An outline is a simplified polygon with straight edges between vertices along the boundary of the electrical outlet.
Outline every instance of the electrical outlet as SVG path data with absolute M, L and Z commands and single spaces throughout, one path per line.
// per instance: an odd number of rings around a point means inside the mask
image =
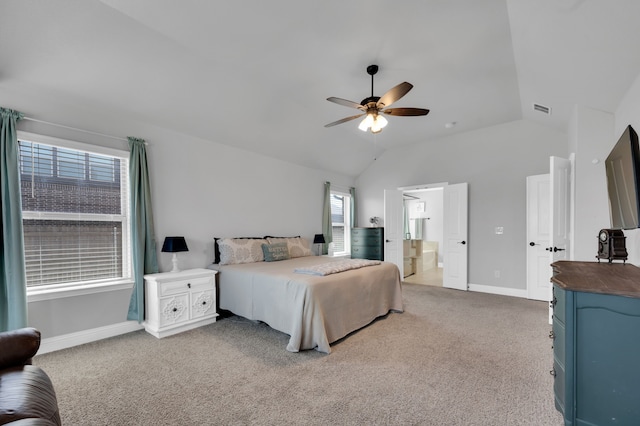
M 495 270 L 494 273 L 495 278 L 500 278 L 500 270 Z
M 502 235 L 504 231 L 504 228 L 500 226 L 501 227 L 496 227 L 495 230 L 495 234 L 500 235 Z

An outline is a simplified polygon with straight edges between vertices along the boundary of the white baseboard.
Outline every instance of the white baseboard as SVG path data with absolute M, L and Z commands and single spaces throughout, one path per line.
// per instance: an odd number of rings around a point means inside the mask
M 43 354 L 80 345 L 107 338 L 139 330 L 144 329 L 144 326 L 134 321 L 127 321 L 121 323 L 90 329 L 68 334 L 49 338 L 42 339 L 38 354 Z
M 469 284 L 468 288 L 470 292 L 471 291 L 502 295 L 514 297 L 527 298 L 527 289 L 517 289 L 502 287 L 492 286 L 473 284 Z

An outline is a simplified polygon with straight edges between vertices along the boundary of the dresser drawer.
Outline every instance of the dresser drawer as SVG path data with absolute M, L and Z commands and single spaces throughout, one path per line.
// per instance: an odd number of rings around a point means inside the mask
M 566 376 L 564 368 L 554 359 L 554 364 L 552 372 L 554 375 L 554 396 L 556 409 L 563 413 L 565 412 L 566 396 L 565 392 L 566 386 Z
M 382 251 L 381 247 L 369 246 L 352 246 L 351 250 L 352 254 L 352 258 L 360 259 L 364 259 L 373 258 L 378 259 L 382 255 Z
M 566 361 L 566 351 L 565 327 L 563 323 L 553 320 L 553 349 L 554 357 L 564 368 Z
M 383 228 L 353 228 L 352 227 L 351 232 L 352 237 L 377 237 L 381 238 L 383 233 Z
M 362 236 L 352 236 L 351 242 L 353 246 L 380 246 L 382 242 L 382 237 L 377 235 L 366 235 Z
M 566 323 L 566 291 L 556 285 L 553 285 L 553 301 L 554 303 L 553 314 L 557 319 L 563 323 Z

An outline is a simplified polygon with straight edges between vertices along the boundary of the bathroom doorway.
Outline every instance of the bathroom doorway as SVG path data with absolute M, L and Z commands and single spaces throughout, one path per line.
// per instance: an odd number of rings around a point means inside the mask
M 403 266 L 404 274 L 403 281 L 410 283 L 443 287 L 443 277 L 444 253 L 443 247 L 444 233 L 443 219 L 444 215 L 444 187 L 425 188 L 403 189 L 404 222 L 403 251 Z

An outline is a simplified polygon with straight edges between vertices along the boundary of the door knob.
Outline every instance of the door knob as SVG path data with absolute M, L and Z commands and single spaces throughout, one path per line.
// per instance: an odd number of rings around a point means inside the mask
M 534 242 L 530 242 L 529 245 L 533 247 L 533 246 L 537 245 L 539 245 Z
M 388 243 L 392 241 L 388 239 L 384 241 Z
M 459 244 L 465 245 L 466 243 L 466 241 L 462 240 L 464 241 L 459 242 Z
M 557 248 L 558 247 L 553 247 L 553 252 L 564 251 L 565 251 L 565 249 Z

